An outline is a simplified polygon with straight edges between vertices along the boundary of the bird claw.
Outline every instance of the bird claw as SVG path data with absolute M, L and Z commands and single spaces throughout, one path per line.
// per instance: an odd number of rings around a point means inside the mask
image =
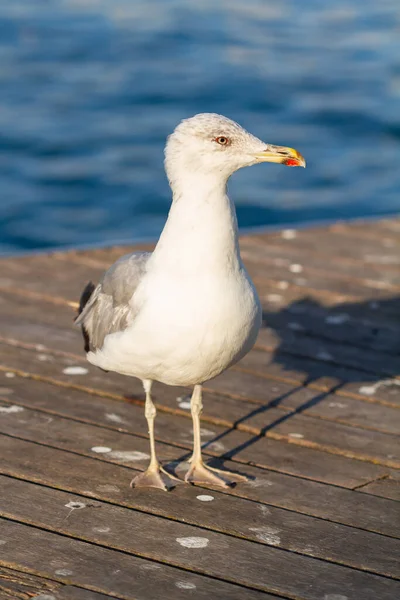
M 189 483 L 215 485 L 227 488 L 241 481 L 248 481 L 248 478 L 239 474 L 214 468 L 206 465 L 201 461 L 193 461 L 185 477 L 185 481 Z
M 175 487 L 175 481 L 180 481 L 180 480 L 165 470 L 161 465 L 158 464 L 153 466 L 149 466 L 146 471 L 137 475 L 131 482 L 130 487 L 135 488 L 156 488 L 164 490 L 162 491 L 167 491 Z M 161 477 L 163 473 L 164 477 Z

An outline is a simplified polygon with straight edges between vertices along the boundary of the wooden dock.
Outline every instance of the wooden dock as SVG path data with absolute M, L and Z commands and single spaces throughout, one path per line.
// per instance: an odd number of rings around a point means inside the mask
M 241 239 L 242 255 L 262 298 L 265 324 L 254 350 L 236 366 L 206 385 L 202 434 L 208 459 L 253 478 L 227 491 L 181 484 L 170 492 L 128 488 L 133 475 L 147 466 L 148 444 L 141 382 L 95 369 L 85 361 L 79 332 L 72 325 L 77 297 L 87 280 L 97 281 L 106 267 L 131 248 L 114 248 L 3 259 L 0 263 L 1 306 L 0 381 L 1 467 L 0 598 L 10 600 L 103 600 L 114 598 L 129 600 L 278 600 L 394 600 L 400 598 L 400 476 L 399 428 L 400 400 L 400 219 L 246 236 Z M 179 463 L 190 455 L 192 432 L 187 390 L 157 385 L 154 392 L 159 410 L 156 425 L 159 457 L 181 474 Z

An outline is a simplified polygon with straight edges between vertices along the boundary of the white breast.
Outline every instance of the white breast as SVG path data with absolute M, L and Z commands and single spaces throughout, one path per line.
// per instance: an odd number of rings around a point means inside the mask
M 124 331 L 108 335 L 101 350 L 88 355 L 89 361 L 105 369 L 141 378 L 160 381 L 168 384 L 187 385 L 201 383 L 217 375 L 242 357 L 254 344 L 261 322 L 261 309 L 255 289 L 240 259 L 236 218 L 233 205 L 226 194 L 226 183 L 218 172 L 206 175 L 195 171 L 184 174 L 169 214 L 168 220 L 155 250 L 146 265 L 146 272 L 131 300 L 134 320 Z
M 135 322 L 124 332 L 108 336 L 102 354 L 111 369 L 124 374 L 160 381 L 172 385 L 190 385 L 203 382 L 217 375 L 246 354 L 254 344 L 261 322 L 261 308 L 254 288 L 244 269 L 234 275 L 227 273 L 215 277 L 211 274 L 175 281 L 170 276 L 164 280 L 147 281 L 148 289 L 142 291 L 149 298 Z M 104 361 L 100 366 L 107 367 Z

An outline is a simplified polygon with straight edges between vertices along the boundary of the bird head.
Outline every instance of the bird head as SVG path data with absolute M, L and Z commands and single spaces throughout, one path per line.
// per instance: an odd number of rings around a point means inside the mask
M 177 168 L 193 172 L 199 171 L 211 173 L 218 173 L 227 178 L 237 170 L 241 168 L 263 162 L 269 162 L 283 164 L 289 166 L 300 166 L 305 167 L 306 163 L 301 154 L 292 148 L 265 143 L 248 132 L 235 122 L 221 115 L 209 113 L 202 113 L 182 121 L 168 138 L 165 153 L 165 164 L 169 180 Z

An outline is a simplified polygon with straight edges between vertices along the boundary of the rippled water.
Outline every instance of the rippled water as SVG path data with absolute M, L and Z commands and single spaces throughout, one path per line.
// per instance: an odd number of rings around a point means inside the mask
M 180 119 L 202 111 L 220 112 L 235 119 L 265 141 L 297 147 L 305 156 L 309 167 L 305 170 L 265 164 L 235 173 L 230 186 L 242 227 L 295 223 L 338 218 L 392 213 L 400 209 L 400 0 L 335 0 L 334 4 L 317 0 L 227 0 L 223 1 L 139 0 L 0 0 L 0 251 L 7 252 L 62 246 L 75 246 L 155 237 L 161 230 L 171 200 L 162 165 L 164 139 Z

